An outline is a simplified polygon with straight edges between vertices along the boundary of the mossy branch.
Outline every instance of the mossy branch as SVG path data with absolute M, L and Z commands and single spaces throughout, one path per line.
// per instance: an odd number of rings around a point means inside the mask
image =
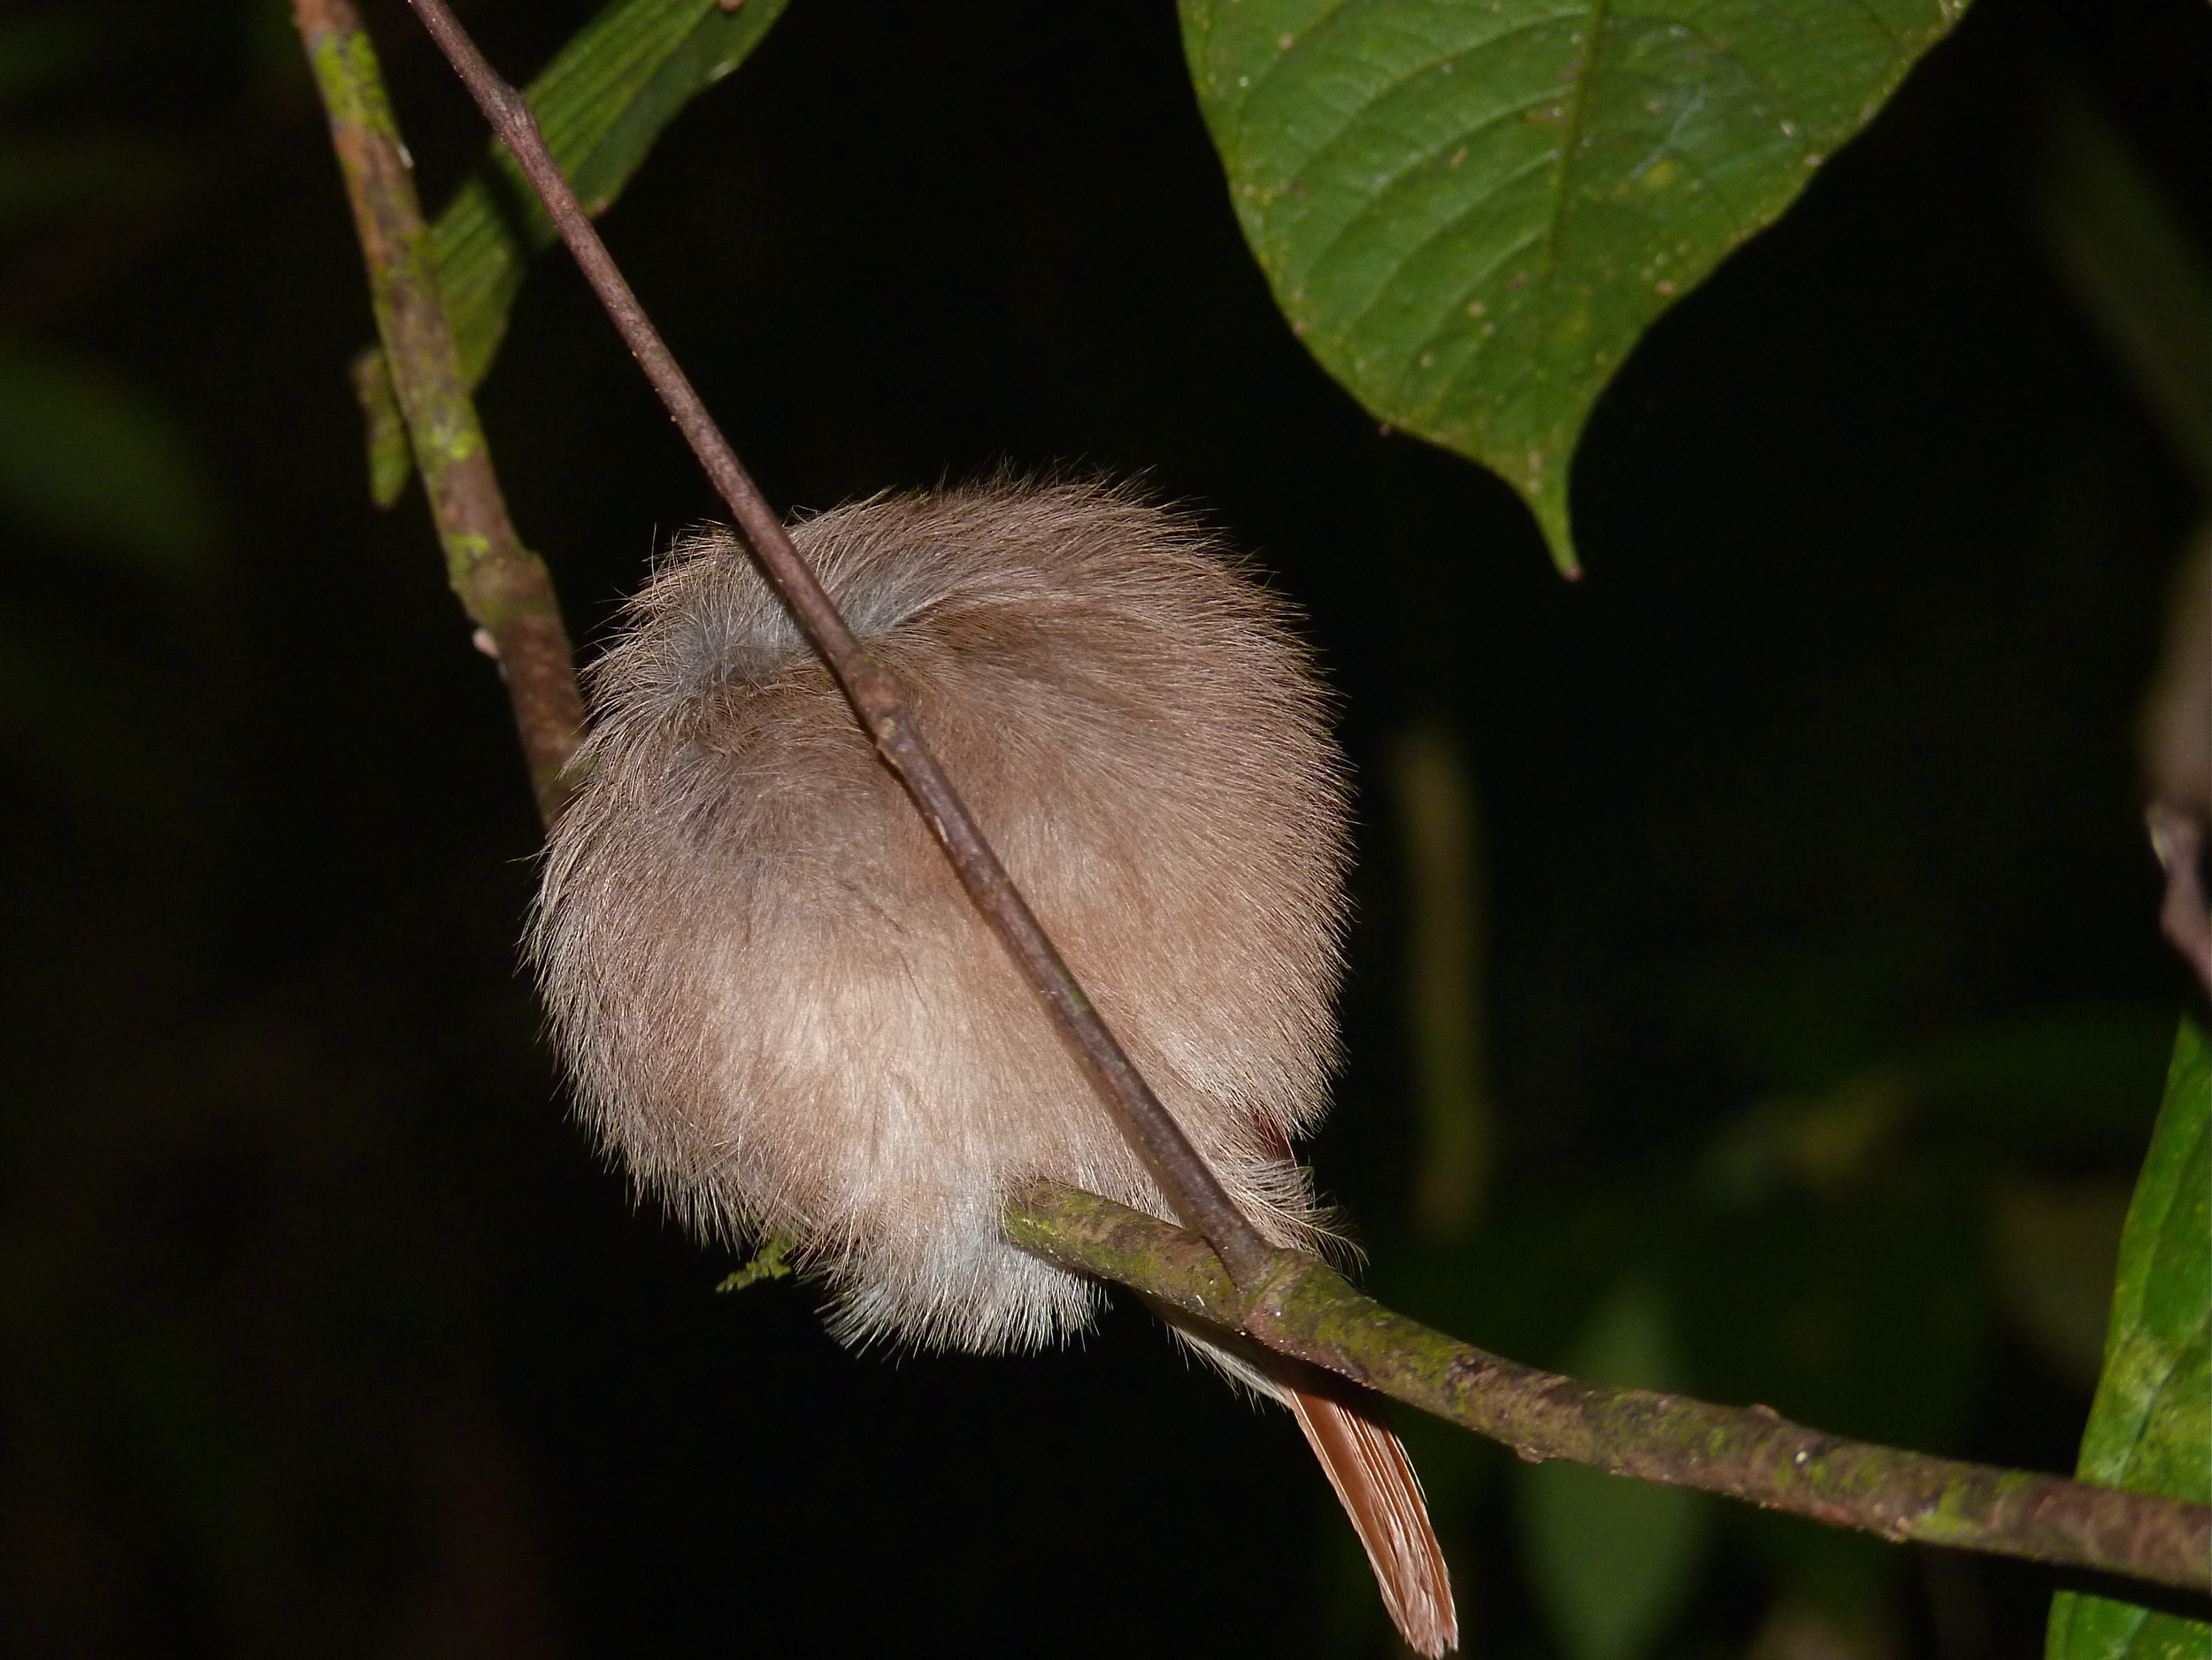
M 1792 1424 L 1767 1408 L 1732 1409 L 1649 1391 L 1600 1387 L 1519 1365 L 1429 1329 L 1367 1298 L 1316 1257 L 1266 1251 L 1235 1280 L 1202 1236 L 1079 1190 L 1043 1183 L 1021 1195 L 1003 1218 L 1010 1241 L 1059 1266 L 1129 1287 L 1509 1446 L 1528 1460 L 1562 1459 L 1660 1483 L 1704 1489 L 1842 1527 L 2132 1578 L 2201 1595 L 2212 1591 L 2212 1507 L 1858 1443 Z M 295 12 L 327 106 L 369 267 L 378 323 L 458 595 L 500 649 L 525 746 L 549 818 L 582 719 L 572 670 L 549 577 L 510 526 L 429 269 L 424 226 L 367 41 L 348 0 L 295 0 Z M 832 661 L 857 652 L 619 279 L 550 161 L 520 99 L 483 65 L 442 4 L 415 0 L 518 158 L 762 554 L 803 615 L 819 606 Z M 852 699 L 865 720 L 874 688 L 860 661 Z
M 2026 1558 L 2056 1566 L 2121 1575 L 2195 1593 L 2212 1592 L 2212 1508 L 2032 1473 L 1953 1461 L 1844 1439 L 1793 1424 L 1762 1405 L 1739 1410 L 1651 1391 L 1597 1386 L 1519 1365 L 1426 1327 L 1371 1300 L 1317 1258 L 1284 1250 L 1248 1295 L 1241 1295 L 1202 1240 L 1171 1225 L 1088 1193 L 1048 1182 L 1021 1193 L 1002 1218 L 1010 1242 L 1058 1266 L 1126 1287 L 1507 1445 L 1530 1462 L 1560 1459 L 1666 1485 L 1690 1487 L 1884 1537 Z
M 371 42 L 350 0 L 294 0 L 294 13 L 326 112 L 367 267 L 375 319 L 392 381 L 443 549 L 449 583 L 503 673 L 541 813 L 549 821 L 562 804 L 563 773 L 582 732 L 583 711 L 568 640 L 549 573 L 515 532 L 461 371 L 454 335 L 435 281 L 427 231 Z

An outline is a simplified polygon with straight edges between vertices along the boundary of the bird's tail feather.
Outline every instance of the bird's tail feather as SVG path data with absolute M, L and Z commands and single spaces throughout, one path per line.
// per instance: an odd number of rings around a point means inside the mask
M 1401 1443 L 1368 1402 L 1299 1387 L 1308 1380 L 1279 1372 L 1273 1380 L 1320 1463 L 1365 1549 L 1387 1610 L 1409 1647 L 1431 1660 L 1458 1646 L 1457 1621 L 1448 1574 L 1417 1478 Z
M 1459 1632 L 1448 1572 L 1417 1475 L 1401 1443 L 1381 1418 L 1379 1398 L 1336 1375 L 1189 1316 L 1171 1305 L 1147 1296 L 1144 1301 L 1187 1345 L 1233 1380 L 1289 1408 L 1320 1463 L 1366 1552 L 1387 1610 L 1408 1647 L 1432 1660 L 1457 1647 Z

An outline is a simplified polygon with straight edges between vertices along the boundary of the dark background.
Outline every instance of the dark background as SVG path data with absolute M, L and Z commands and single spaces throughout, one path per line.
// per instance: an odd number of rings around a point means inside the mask
M 2020 1312 L 2019 1284 L 2125 1193 L 2187 982 L 2158 939 L 2129 736 L 2172 565 L 2202 503 L 2039 241 L 2033 206 L 2055 96 L 2088 96 L 2200 240 L 2212 235 L 2212 13 L 2195 0 L 1984 0 L 1788 216 L 1660 323 L 1602 403 L 1575 471 L 1584 582 L 1563 584 L 1509 491 L 1470 465 L 1379 431 L 1290 338 L 1240 241 L 1181 65 L 1170 5 L 795 4 L 750 63 L 678 121 L 605 227 L 614 250 L 772 499 L 796 509 L 1014 464 L 1135 471 L 1212 515 L 1309 609 L 1363 782 L 1347 1079 L 1313 1160 L 1366 1243 L 1386 1295 L 1518 1359 L 1556 1363 L 1603 1292 L 1630 1273 L 1664 1288 L 1701 1392 L 1943 1452 L 2069 1469 L 2087 1385 Z M 1387 1639 L 1327 1492 L 1284 1420 L 1246 1409 L 1128 1311 L 1077 1351 L 995 1362 L 843 1354 L 789 1280 L 716 1298 L 732 1263 L 640 1210 L 567 1122 L 514 958 L 538 834 L 499 688 L 447 593 L 419 496 L 372 511 L 345 362 L 370 332 L 360 265 L 320 119 L 275 6 L 118 3 L 0 11 L 0 45 L 65 12 L 99 26 L 26 91 L 0 73 L 0 338 L 100 368 L 167 413 L 211 499 L 205 534 L 164 564 L 35 515 L 6 519 L 0 644 L 11 924 L 0 1172 L 0 1648 L 27 1655 L 1383 1654 Z M 534 272 L 480 405 L 515 513 L 588 642 L 668 534 L 714 510 L 695 468 L 564 260 Z M 1489 1059 L 1500 1164 L 1480 1232 L 1438 1245 L 1407 1225 L 1417 1142 L 1399 988 L 1409 898 L 1382 761 L 1393 735 L 1425 718 L 1458 734 L 1483 803 Z M 1704 1564 L 1663 1652 L 1813 1654 L 1777 1610 L 1818 1607 L 1845 1656 L 2039 1655 L 2047 1575 L 1849 1542 L 1717 1511 Z M 1928 1055 L 1978 1056 L 1826 1187 L 1716 1200 L 1713 1157 L 1755 1104 L 1831 1101 Z M 1509 1464 L 1439 1431 L 1417 1440 L 1480 1654 L 1557 1653 L 1523 1579 Z M 369 10 L 431 204 L 480 152 L 481 130 L 402 11 Z M 521 80 L 592 6 L 480 0 L 465 13 Z M 105 182 L 27 210 L 8 196 L 51 133 L 124 144 Z

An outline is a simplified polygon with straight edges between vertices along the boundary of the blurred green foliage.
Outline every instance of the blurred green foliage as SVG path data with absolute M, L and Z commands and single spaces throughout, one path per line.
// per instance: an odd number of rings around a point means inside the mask
M 1905 1044 L 1907 988 L 1926 970 L 1924 943 L 1878 934 L 1786 958 L 1712 963 L 1684 989 L 1684 1003 L 1771 1092 L 1721 1126 L 1694 1159 L 1639 1189 L 1617 1220 L 1579 1218 L 1576 1235 L 1609 1237 L 1679 1301 L 1686 1381 L 1590 1372 L 1602 1335 L 1634 1329 L 1661 1353 L 1663 1303 L 1609 1300 L 1581 1252 L 1510 1249 L 1501 1234 L 1540 1225 L 1521 1216 L 1445 1253 L 1409 1237 L 1386 1255 L 1382 1294 L 1449 1330 L 1574 1373 L 1770 1405 L 1795 1419 L 1868 1440 L 1955 1450 L 1998 1319 L 2073 1388 L 2096 1386 L 2131 1181 L 2126 1157 L 2147 1135 L 2166 1042 L 2153 1011 L 2049 1009 Z M 2187 465 L 2206 475 L 2204 351 L 2212 349 L 2212 281 L 2158 188 L 2090 104 L 2062 82 L 2053 99 L 2039 214 L 2060 268 Z M 1664 1651 L 1668 1620 L 1689 1596 L 1700 1567 L 1683 1518 L 1601 1476 L 1547 1470 L 1525 1478 L 1519 1532 L 1540 1607 L 1576 1660 L 1610 1660 Z M 1895 1557 L 1869 1541 L 1763 1513 L 1734 1512 L 1726 1524 L 1766 1561 L 1776 1587 L 1758 1650 L 1879 1656 L 1900 1641 Z M 1468 820 L 1461 861 L 1438 848 L 1440 734 L 1425 729 L 1397 760 L 1397 809 L 1405 826 L 1409 953 L 1437 982 L 1409 994 L 1417 1011 L 1484 979 L 1478 942 L 1432 943 L 1463 915 L 1478 842 Z M 1456 1127 L 1439 1126 L 1435 1079 L 1467 1076 L 1484 1015 L 1467 1008 L 1455 1029 L 1433 1015 L 1414 1021 L 1411 1072 L 1426 1106 L 1412 1212 L 1426 1216 L 1434 1171 L 1451 1167 Z M 2091 1601 L 2071 1651 L 2054 1629 L 2052 1660 L 2119 1653 L 2147 1617 L 2147 1653 L 2202 1653 L 2203 1625 Z M 1479 1454 L 1419 1433 L 1425 1465 L 1445 1464 L 1448 1503 L 1465 1505 Z M 2212 1466 L 2193 1397 L 2174 1413 L 2193 1493 Z M 2195 1327 L 2172 1340 L 2200 1373 L 2211 1339 Z M 2168 1241 L 2198 1268 L 2212 1261 L 2185 1227 Z M 1585 1308 L 1583 1335 L 1565 1344 L 1560 1311 Z M 1487 1084 L 1458 1082 L 1448 1098 L 1482 1102 Z M 2167 1133 L 2134 1203 L 2155 1185 Z M 2194 1281 L 2174 1295 L 2193 1311 Z
M 1714 1518 L 1709 1498 L 1689 1489 L 1661 1487 L 1573 1465 L 1550 1462 L 1521 1472 L 1519 1502 L 1532 1587 L 1569 1660 L 1624 1660 L 1647 1651 L 1680 1612 L 1691 1592 Z M 1563 1358 L 1563 1369 L 1576 1377 L 1603 1384 L 1684 1394 L 1689 1386 L 1669 1309 L 1647 1282 L 1632 1280 L 1617 1287 L 1599 1304 Z
M 213 554 L 219 538 L 214 492 L 191 441 L 157 398 L 118 372 L 60 348 L 8 338 L 0 321 L 0 509 L 33 529 L 170 579 L 189 576 Z M 53 94 L 97 70 L 104 19 L 95 8 L 23 10 L 0 21 L 0 242 L 26 239 L 65 224 L 136 210 L 177 189 L 187 169 L 174 146 L 123 127 L 52 117 Z
M 0 14 L 0 744 L 10 780 L 9 1069 L 0 1095 L 0 1649 L 19 1655 L 488 1653 L 468 1637 L 470 1580 L 496 1582 L 515 1532 L 506 1438 L 457 1333 L 477 1292 L 463 1260 L 467 1233 L 423 1171 L 457 1154 L 424 1151 L 403 1103 L 425 1085 L 382 1053 L 391 1025 L 420 1026 L 419 1013 L 376 1015 L 373 989 L 340 1011 L 277 975 L 234 972 L 236 857 L 253 840 L 237 803 L 255 740 L 235 667 L 254 651 L 238 624 L 235 493 L 175 376 L 158 380 L 84 317 L 300 124 L 298 59 L 265 54 L 272 4 L 173 19 L 144 4 L 14 4 Z M 429 1249 L 440 1273 L 385 1275 Z M 204 330 L 204 318 L 164 319 L 179 338 Z M 294 465 L 280 439 L 265 464 Z
M 2048 158 L 2041 183 L 2040 221 L 2057 265 L 2134 379 L 2182 463 L 2212 492 L 2212 270 L 2162 192 L 2094 105 L 2062 85 L 2054 96 Z
M 1374 792 L 1348 1018 L 1354 1068 L 1316 1161 L 1365 1236 L 1381 1296 L 1517 1359 L 1684 1385 L 1849 1433 L 2011 1462 L 2070 1453 L 2183 984 L 2159 949 L 2125 774 L 2124 730 L 2191 477 L 2149 453 L 2173 415 L 2124 424 L 2171 365 L 2106 263 L 2070 291 L 2121 355 L 2102 367 L 2031 251 L 2058 211 L 2108 216 L 2148 199 L 2185 259 L 2212 222 L 2184 141 L 2132 154 L 2126 191 L 2052 183 L 2045 29 L 2137 95 L 2129 143 L 2198 131 L 2212 59 L 2193 0 L 2142 38 L 2047 0 L 1988 0 L 1801 209 L 1663 323 L 1594 414 L 1576 514 L 1594 577 L 1578 592 L 1551 583 L 1514 504 L 1442 458 L 1383 440 L 1308 364 L 1248 267 L 1167 19 L 1003 7 L 927 14 L 795 6 L 726 97 L 652 117 L 667 159 L 628 183 L 617 248 L 779 498 L 809 505 L 998 460 L 1161 466 L 1163 488 L 1206 498 L 1309 604 Z M 1363 1565 L 1283 1426 L 1244 1418 L 1118 1327 L 1065 1364 L 856 1361 L 828 1351 L 784 1285 L 711 1299 L 721 1265 L 657 1234 L 560 1119 L 508 969 L 534 834 L 495 688 L 449 610 L 422 526 L 358 514 L 357 424 L 342 387 L 365 311 L 336 182 L 275 1 L 185 11 L 130 1 L 0 11 L 0 740 L 14 781 L 9 1075 L 0 1085 L 0 1648 L 32 1656 L 826 1653 L 821 1609 L 879 1648 L 956 1630 L 981 1652 L 1377 1652 L 1386 1641 Z M 1407 1424 L 1482 1650 L 1503 1656 L 1996 1660 L 2045 1591 L 1966 1570 L 1985 1629 L 1931 1617 L 1908 1558 L 1870 1540 L 1510 1460 L 1438 1425 Z M 495 285 L 517 335 L 484 404 L 512 494 L 584 624 L 703 496 L 593 317 L 509 263 Z M 372 10 L 431 198 L 476 175 L 481 130 L 392 10 Z M 503 65 L 550 64 L 593 6 L 473 9 Z M 1335 1628 L 1310 1619 L 1314 1529 L 1358 1585 Z M 703 30 L 765 29 L 767 0 L 725 14 L 663 4 Z M 2135 247 L 2099 218 L 2064 246 Z
M 2155 1017 L 2060 1013 L 1972 1031 L 1808 1095 L 1771 1095 L 1722 1125 L 1700 1158 L 1613 1193 L 1518 1195 L 1467 1242 L 1445 1252 L 1405 1239 L 1379 1252 L 1374 1286 L 1386 1301 L 1495 1350 L 1573 1373 L 1771 1407 L 1793 1420 L 1885 1444 L 1955 1453 L 2001 1318 L 2062 1379 L 2080 1379 L 2079 1332 L 2103 1327 L 2119 1220 L 2109 1164 L 2142 1134 L 2156 1095 L 2162 1026 Z M 1522 1480 L 1548 1483 L 1517 1513 L 1540 1601 L 1572 1655 L 1597 1660 L 1665 1651 L 1669 1619 L 1690 1597 L 1701 1574 L 1688 1515 L 1633 1495 L 1636 1483 L 1546 1467 Z M 1766 1566 L 1784 1622 L 1814 1620 L 1848 1653 L 1881 1653 L 1895 1637 L 1900 1557 L 1874 1541 L 1738 1506 L 1709 1517 Z M 1462 1505 L 1481 1491 L 1479 1447 L 1423 1432 L 1416 1443 L 1432 1484 Z M 2049 1172 L 2099 1147 L 2113 1149 L 2070 1177 Z M 1611 1282 L 1620 1263 L 1636 1264 L 1636 1295 Z
M 1409 909 L 1403 991 L 1415 1074 L 1412 1086 L 1421 1129 L 1412 1210 L 1419 1228 L 1435 1241 L 1463 1239 L 1480 1217 L 1494 1172 L 1494 1112 L 1486 1061 L 1479 816 L 1464 755 L 1446 732 L 1429 723 L 1402 734 L 1391 756 L 1391 785 L 1402 829 L 1402 854 L 1416 900 Z
M 143 574 L 173 581 L 198 576 L 220 545 L 220 532 L 214 489 L 188 436 L 157 399 L 118 373 L 66 355 L 21 346 L 0 354 L 0 500 L 31 529 L 117 560 Z

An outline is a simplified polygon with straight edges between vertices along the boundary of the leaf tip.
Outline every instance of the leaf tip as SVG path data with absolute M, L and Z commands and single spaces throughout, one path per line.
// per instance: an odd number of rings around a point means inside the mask
M 1557 572 L 1567 581 L 1580 581 L 1583 573 L 1575 548 L 1563 482 L 1555 485 L 1547 479 L 1523 488 L 1523 496 L 1537 521 Z

